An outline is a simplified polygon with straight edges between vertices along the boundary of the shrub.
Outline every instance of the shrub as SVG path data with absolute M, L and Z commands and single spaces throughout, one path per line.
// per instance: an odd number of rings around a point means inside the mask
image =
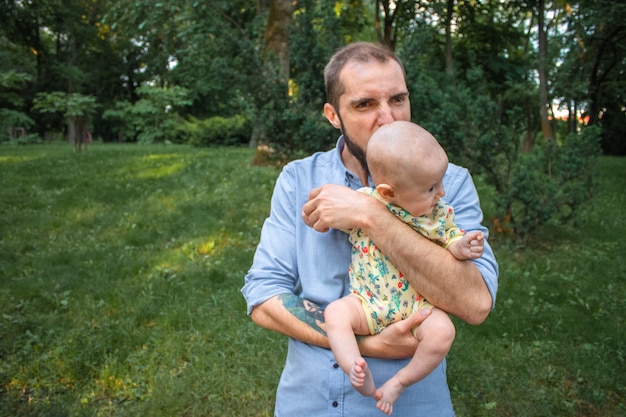
M 507 191 L 499 196 L 497 203 L 501 218 L 509 219 L 511 226 L 520 240 L 525 241 L 540 227 L 550 222 L 563 223 L 574 220 L 577 208 L 594 196 L 596 189 L 594 178 L 596 162 L 601 153 L 600 142 L 601 133 L 598 127 L 587 127 L 578 134 L 569 134 L 562 145 L 550 144 L 534 147 L 530 154 L 518 154 L 513 163 Z
M 189 118 L 182 127 L 182 134 L 187 136 L 186 142 L 196 146 L 218 146 L 222 145 L 226 146 L 247 144 L 249 142 L 252 130 L 252 125 L 248 118 L 242 115 L 237 115 L 229 118 L 216 116 L 201 120 L 191 116 Z
M 11 132 L 12 128 L 19 127 L 23 128 L 27 131 L 34 126 L 35 122 L 24 113 L 19 111 L 4 108 L 0 110 L 0 142 L 16 142 L 14 141 L 22 142 L 26 141 L 31 143 L 36 137 L 39 138 L 36 134 L 27 134 L 23 137 L 17 138 L 13 138 Z

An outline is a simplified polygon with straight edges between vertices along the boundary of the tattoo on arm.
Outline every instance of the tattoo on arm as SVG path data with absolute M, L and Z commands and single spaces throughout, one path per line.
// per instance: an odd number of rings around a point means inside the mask
M 292 294 L 279 294 L 279 299 L 290 313 L 298 319 L 321 334 L 326 335 L 326 333 L 320 326 L 325 323 L 324 312 L 320 307 L 314 303 Z

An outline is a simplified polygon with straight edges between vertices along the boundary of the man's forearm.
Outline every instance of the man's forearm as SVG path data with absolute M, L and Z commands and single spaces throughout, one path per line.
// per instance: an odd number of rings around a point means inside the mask
M 254 322 L 262 327 L 278 332 L 303 342 L 326 348 L 330 348 L 326 334 L 326 328 L 323 310 L 314 303 L 291 294 L 281 294 L 271 298 L 253 309 L 251 315 Z M 391 326 L 383 332 L 388 336 L 379 335 L 373 336 L 358 336 L 358 342 L 362 355 L 380 358 L 395 359 L 411 357 L 415 351 L 417 340 L 412 336 L 411 329 L 423 321 L 426 317 L 413 317 L 409 320 Z
M 329 346 L 326 336 L 323 310 L 316 304 L 292 294 L 280 294 L 269 299 L 257 306 L 252 310 L 251 317 L 254 322 L 262 327 L 278 332 L 301 341 L 318 346 L 328 348 Z
M 399 221 L 385 208 L 375 207 L 375 214 L 370 215 L 367 224 L 363 226 L 364 231 L 391 260 L 418 291 L 434 305 L 472 324 L 480 324 L 490 312 L 492 303 L 491 296 L 479 271 L 471 261 L 459 261 L 446 250 L 418 234 L 408 225 Z

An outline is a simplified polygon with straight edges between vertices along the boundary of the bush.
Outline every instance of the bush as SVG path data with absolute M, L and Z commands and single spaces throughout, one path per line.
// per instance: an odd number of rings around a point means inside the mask
M 583 129 L 580 134 L 569 134 L 562 145 L 553 144 L 537 145 L 530 154 L 518 154 L 512 166 L 507 192 L 501 194 L 496 203 L 503 219 L 508 219 L 512 228 L 520 240 L 525 241 L 540 227 L 550 222 L 561 224 L 575 219 L 575 213 L 579 206 L 593 197 L 596 189 L 594 178 L 596 162 L 601 153 L 600 142 L 601 133 L 599 128 L 591 126 Z
M 4 108 L 0 110 L 0 142 L 16 142 L 14 141 L 22 142 L 25 140 L 32 141 L 36 135 L 28 134 L 23 137 L 17 138 L 12 138 L 11 129 L 17 127 L 23 128 L 27 131 L 35 125 L 34 121 L 24 113 L 19 111 Z
M 226 146 L 247 144 L 249 142 L 252 130 L 252 125 L 248 118 L 242 115 L 238 115 L 227 118 L 216 116 L 201 120 L 191 116 L 189 118 L 182 127 L 183 135 L 187 136 L 187 143 L 197 146 Z
M 263 141 L 276 151 L 277 156 L 286 156 L 290 159 L 303 157 L 317 151 L 323 151 L 331 148 L 339 135 L 338 131 L 332 127 L 324 117 L 321 111 L 312 111 L 296 103 L 292 103 L 284 108 L 268 114 L 263 120 L 264 136 Z

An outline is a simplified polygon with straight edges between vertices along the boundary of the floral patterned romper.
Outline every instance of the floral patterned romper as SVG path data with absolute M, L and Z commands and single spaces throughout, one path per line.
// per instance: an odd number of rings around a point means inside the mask
M 403 275 L 377 247 L 373 241 L 363 234 L 362 229 L 354 229 L 349 232 L 349 239 L 352 244 L 351 264 L 349 268 L 350 286 L 350 291 L 360 299 L 366 314 L 369 329 L 371 334 L 377 334 L 390 324 L 406 318 L 416 311 L 434 307 L 416 291 L 410 285 Z M 454 210 L 440 199 L 429 216 L 412 217 L 406 210 L 391 204 L 387 204 L 387 208 L 399 218 L 425 237 L 436 242 L 445 248 L 465 234 L 454 222 Z M 371 195 L 384 202 L 375 190 L 369 187 L 363 187 L 359 191 Z

